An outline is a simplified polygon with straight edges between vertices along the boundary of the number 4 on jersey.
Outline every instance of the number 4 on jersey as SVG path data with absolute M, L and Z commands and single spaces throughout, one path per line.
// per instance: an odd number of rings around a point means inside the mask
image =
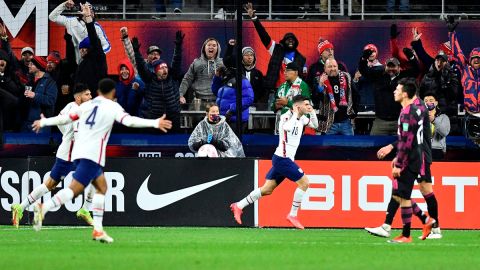
M 89 116 L 87 118 L 85 122 L 86 125 L 90 125 L 90 129 L 92 129 L 92 128 L 95 123 L 95 119 L 98 107 L 99 106 L 95 106 L 93 110 Z

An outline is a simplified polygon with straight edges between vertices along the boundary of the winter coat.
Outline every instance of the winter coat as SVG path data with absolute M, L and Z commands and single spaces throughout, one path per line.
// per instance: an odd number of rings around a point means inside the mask
M 220 43 L 215 39 L 207 39 L 203 44 L 201 50 L 201 55 L 193 61 L 183 79 L 181 82 L 179 92 L 180 90 L 180 96 L 184 96 L 188 89 L 191 88 L 194 92 L 196 98 L 214 100 L 215 97 L 211 90 L 211 82 L 217 68 L 218 67 L 223 64 L 223 59 L 219 57 L 221 54 L 221 50 Z M 215 59 L 211 60 L 208 60 L 205 53 L 205 47 L 208 41 L 213 40 L 217 41 L 218 50 Z M 210 68 L 213 64 L 213 69 Z
M 130 115 L 137 116 L 139 115 L 139 108 L 142 98 L 140 93 L 144 91 L 145 85 L 139 76 L 135 76 L 135 72 L 133 66 L 128 59 L 124 59 L 120 61 L 118 66 L 119 76 L 119 81 L 116 87 L 116 95 L 117 101 Z M 126 66 L 129 71 L 129 78 L 126 80 L 122 80 L 120 73 L 121 66 Z M 139 88 L 135 90 L 132 87 L 133 83 L 139 83 Z
M 368 67 L 367 60 L 360 59 L 359 64 L 359 71 L 366 79 L 374 83 L 375 111 L 375 116 L 380 119 L 387 121 L 397 121 L 400 114 L 401 106 L 398 102 L 395 102 L 393 93 L 400 79 L 408 77 L 416 78 L 419 73 L 418 61 L 415 58 L 409 61 L 410 69 L 402 70 L 395 78 L 391 79 L 390 75 L 386 73 L 384 69 L 383 70 L 373 67 Z
M 460 87 L 460 83 L 457 78 L 456 74 L 453 72 L 448 64 L 441 70 L 443 71 L 438 71 L 433 64 L 428 73 L 424 77 L 421 83 L 420 88 L 420 97 L 424 98 L 426 92 L 433 92 L 436 96 L 436 98 L 439 103 L 439 107 L 442 112 L 445 112 L 449 115 L 457 115 L 457 108 L 456 97 Z
M 212 82 L 212 91 L 217 97 L 216 102 L 219 106 L 221 116 L 229 112 L 234 113 L 231 117 L 231 122 L 236 122 L 236 89 L 235 78 L 233 78 L 226 83 L 222 83 L 222 78 L 214 75 Z M 254 93 L 249 81 L 245 77 L 242 80 L 242 122 L 247 122 L 249 117 L 249 108 L 253 103 L 254 97 Z
M 288 38 L 292 38 L 296 41 L 296 45 L 294 48 L 294 55 L 293 61 L 299 68 L 303 68 L 306 62 L 306 58 L 297 50 L 298 44 L 298 39 L 291 33 L 287 33 L 279 43 L 275 43 L 268 65 L 267 73 L 266 73 L 263 86 L 269 91 L 274 91 L 281 75 L 280 73 L 285 55 L 287 51 L 285 42 Z M 253 20 L 254 25 L 259 36 L 263 44 L 268 51 L 274 42 L 271 38 L 263 26 L 258 18 Z
M 212 134 L 212 140 L 210 144 L 214 145 L 219 153 L 219 157 L 245 157 L 245 156 L 242 144 L 238 138 L 230 127 L 226 122 L 224 116 L 220 116 L 221 120 L 217 123 L 210 123 L 206 117 L 197 125 L 189 138 L 188 143 L 190 150 L 196 153 L 201 146 L 207 143 L 208 134 Z
M 324 64 L 325 64 L 321 58 L 319 60 L 314 63 L 310 65 L 308 69 L 308 73 L 307 77 L 305 81 L 308 85 L 310 88 L 312 92 L 312 98 L 313 104 L 315 108 L 319 108 L 321 105 L 321 95 L 319 94 L 317 90 L 318 84 L 317 78 L 321 76 L 324 72 Z M 341 71 L 348 72 L 346 65 L 341 62 L 338 62 L 338 69 Z
M 453 56 L 461 71 L 462 77 L 461 82 L 463 87 L 464 95 L 464 105 L 466 110 L 473 113 L 480 113 L 480 106 L 479 102 L 480 98 L 480 69 L 476 70 L 469 64 L 473 56 L 480 56 L 480 47 L 475 48 L 471 51 L 468 61 L 461 49 L 457 36 L 455 32 L 449 32 L 450 41 L 452 45 L 452 50 Z
M 247 68 L 243 63 L 242 68 L 243 73 L 242 75 L 248 79 L 252 88 L 254 92 L 254 103 L 267 103 L 269 95 L 269 90 L 265 89 L 263 85 L 264 77 L 262 72 L 256 68 L 256 56 L 255 52 L 252 47 L 254 60 L 252 66 Z M 234 46 L 228 44 L 224 59 L 224 65 L 228 66 L 227 62 L 230 61 L 234 63 L 232 59 L 236 59 L 236 55 L 233 51 Z
M 86 84 L 92 92 L 92 96 L 96 96 L 96 91 L 98 88 L 98 82 L 102 79 L 107 77 L 107 65 L 106 56 L 101 46 L 94 27 L 94 22 L 86 24 L 89 40 L 90 38 L 90 47 L 88 52 L 78 66 L 75 76 L 74 82 Z
M 39 79 L 35 82 L 30 82 L 29 85 L 32 86 L 32 90 L 35 94 L 34 98 L 30 98 L 24 97 L 22 103 L 27 113 L 24 119 L 24 124 L 30 125 L 36 120 L 40 119 L 40 114 L 44 114 L 45 117 L 52 117 L 54 114 L 54 106 L 56 101 L 57 95 L 57 87 L 55 82 L 48 73 L 45 73 L 43 77 Z
M 182 54 L 181 45 L 177 45 L 175 49 L 171 65 L 168 69 L 168 75 L 166 79 L 162 80 L 158 79 L 157 75 L 149 71 L 145 61 L 140 53 L 141 52 L 135 52 L 135 58 L 139 74 L 145 85 L 145 90 L 140 92 L 143 97 L 139 113 L 141 117 L 149 119 L 154 119 L 166 114 L 168 119 L 180 119 L 180 107 L 178 81 L 180 78 L 180 74 Z

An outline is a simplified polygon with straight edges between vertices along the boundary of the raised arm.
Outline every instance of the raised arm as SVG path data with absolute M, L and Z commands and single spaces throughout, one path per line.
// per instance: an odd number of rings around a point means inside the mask
M 135 73 L 138 74 L 137 65 L 136 63 L 134 50 L 131 42 L 128 35 L 128 31 L 127 27 L 122 27 L 121 29 L 120 27 L 121 36 L 121 40 L 124 47 L 125 53 L 128 58 L 134 67 Z
M 132 47 L 134 51 L 135 59 L 134 59 L 137 64 L 137 71 L 143 82 L 148 83 L 154 78 L 154 74 L 147 69 L 145 60 L 143 58 L 140 52 L 140 49 L 141 45 L 139 42 L 137 37 L 133 37 L 132 42 Z
M 176 80 L 180 80 L 181 79 L 181 75 L 182 55 L 182 46 L 185 35 L 181 30 L 180 30 L 176 32 L 176 37 L 174 42 L 175 44 L 171 65 L 173 78 Z
M 268 49 L 270 48 L 272 39 L 271 38 L 265 29 L 256 15 L 252 3 L 251 4 L 250 2 L 245 5 L 245 9 L 252 20 L 254 24 L 256 30 L 264 46 Z
M 50 13 L 49 18 L 50 21 L 66 26 L 67 26 L 68 18 L 65 16 L 61 15 L 62 12 L 68 9 L 70 9 L 74 6 L 74 2 L 71 0 L 69 0 L 64 2 L 59 5 Z

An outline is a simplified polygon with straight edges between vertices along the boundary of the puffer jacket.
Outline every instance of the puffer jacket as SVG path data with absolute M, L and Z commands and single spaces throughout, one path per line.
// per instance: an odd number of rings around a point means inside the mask
M 222 78 L 214 75 L 212 82 L 212 91 L 217 97 L 216 101 L 219 106 L 220 112 L 221 115 L 225 115 L 229 110 L 233 114 L 231 118 L 231 122 L 236 122 L 236 109 L 237 111 L 236 102 L 236 86 L 234 78 L 225 83 L 222 83 Z M 244 77 L 242 80 L 242 122 L 247 122 L 249 115 L 249 108 L 253 103 L 254 97 L 254 93 L 251 85 L 249 81 Z

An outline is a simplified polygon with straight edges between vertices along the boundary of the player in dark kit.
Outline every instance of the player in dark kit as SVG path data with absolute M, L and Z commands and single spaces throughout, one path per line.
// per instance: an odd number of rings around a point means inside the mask
M 422 234 L 419 238 L 423 240 L 428 239 L 440 239 L 442 236 L 438 221 L 438 204 L 432 188 L 432 180 L 430 167 L 432 162 L 431 145 L 431 129 L 428 111 L 423 101 L 415 95 L 413 99 L 413 104 L 421 111 L 423 122 L 423 141 L 421 146 L 422 148 L 422 166 L 420 172 L 420 176 L 417 180 L 421 193 L 425 199 L 427 205 L 429 217 L 425 215 L 412 199 L 412 206 L 414 214 L 418 217 L 424 225 Z M 390 236 L 391 225 L 394 217 L 399 207 L 399 203 L 392 198 L 388 205 L 387 212 L 384 224 L 378 227 L 370 228 L 364 228 L 370 233 L 377 236 L 386 237 Z M 377 154 L 378 158 L 382 159 L 394 149 L 397 148 L 398 141 L 380 149 Z
M 394 93 L 395 101 L 401 103 L 402 107 L 398 123 L 398 136 L 397 155 L 392 162 L 393 187 L 392 196 L 400 205 L 403 227 L 402 234 L 389 242 L 396 243 L 407 243 L 413 241 L 410 235 L 411 221 L 413 211 L 412 208 L 411 195 L 414 183 L 420 173 L 423 162 L 422 148 L 423 138 L 423 118 L 422 111 L 416 106 L 413 103 L 417 88 L 415 82 L 411 80 L 400 80 Z

